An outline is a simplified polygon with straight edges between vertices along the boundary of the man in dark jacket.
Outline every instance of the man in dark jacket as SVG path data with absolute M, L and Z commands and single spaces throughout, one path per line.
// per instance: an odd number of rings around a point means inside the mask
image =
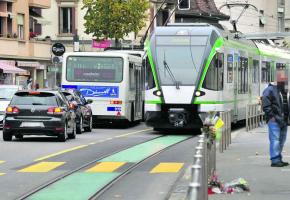
M 283 167 L 289 165 L 289 163 L 282 161 L 282 153 L 283 147 L 285 143 L 287 134 L 287 124 L 289 116 L 289 106 L 288 93 L 285 82 L 281 82 L 277 82 L 277 85 L 270 83 L 263 93 L 262 102 L 263 107 L 268 125 L 269 138 L 270 144 L 270 151 L 271 167 Z M 280 80 L 277 78 L 278 81 Z

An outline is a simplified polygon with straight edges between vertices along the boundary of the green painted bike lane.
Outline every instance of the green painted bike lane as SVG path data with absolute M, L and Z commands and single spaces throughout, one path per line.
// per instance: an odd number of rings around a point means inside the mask
M 77 172 L 62 179 L 43 189 L 29 197 L 26 199 L 33 200 L 53 200 L 51 199 L 60 200 L 85 200 L 90 198 L 105 186 L 122 174 L 118 172 L 100 173 L 81 172 Z M 192 136 L 168 136 L 160 137 L 144 143 L 135 146 L 105 158 L 97 162 L 120 162 L 137 163 L 168 147 L 185 140 Z

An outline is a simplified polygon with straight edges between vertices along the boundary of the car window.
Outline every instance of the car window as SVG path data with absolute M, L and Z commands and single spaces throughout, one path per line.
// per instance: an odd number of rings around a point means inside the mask
M 12 105 L 47 105 L 58 106 L 57 100 L 55 94 L 51 93 L 43 92 L 19 92 L 15 94 L 12 99 L 11 102 Z
M 74 101 L 75 100 L 72 94 L 66 92 L 62 92 L 62 93 L 69 102 Z
M 64 107 L 66 106 L 67 107 L 69 103 L 65 96 L 61 91 L 58 96 L 60 103 L 61 106 Z
M 11 100 L 13 96 L 18 90 L 18 88 L 0 88 L 0 99 L 7 99 Z
M 80 101 L 84 104 L 86 104 L 86 100 L 82 94 L 78 91 L 76 91 L 76 93 L 80 99 Z

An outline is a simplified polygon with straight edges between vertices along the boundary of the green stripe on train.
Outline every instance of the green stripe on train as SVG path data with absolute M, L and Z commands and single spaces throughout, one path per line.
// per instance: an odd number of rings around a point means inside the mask
M 213 47 L 207 60 L 206 63 L 204 70 L 202 74 L 200 82 L 198 86 L 198 90 L 200 90 L 204 80 L 210 64 L 212 60 L 216 53 L 216 49 L 220 48 L 224 44 L 224 40 L 222 38 L 218 38 L 213 46 Z
M 153 58 L 150 46 L 150 41 L 147 39 L 145 42 L 145 48 L 146 48 L 149 61 L 153 75 L 154 81 L 157 88 L 159 90 L 161 89 L 158 81 L 155 67 L 153 60 Z M 161 98 L 160 97 L 160 102 L 162 102 Z
M 149 100 L 145 101 L 145 104 L 162 104 L 162 101 L 160 100 Z

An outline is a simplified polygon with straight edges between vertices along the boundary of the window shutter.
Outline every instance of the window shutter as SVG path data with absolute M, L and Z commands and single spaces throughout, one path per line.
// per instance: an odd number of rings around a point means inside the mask
M 61 11 L 61 7 L 58 7 L 58 31 L 60 35 L 61 31 L 61 18 L 60 20 L 61 17 L 61 13 L 60 15 Z
M 20 25 L 24 25 L 24 15 L 22 14 L 18 14 L 17 17 L 17 24 Z
M 75 34 L 76 34 L 76 28 L 75 30 L 76 26 L 76 11 L 75 7 L 72 7 L 72 33 Z

